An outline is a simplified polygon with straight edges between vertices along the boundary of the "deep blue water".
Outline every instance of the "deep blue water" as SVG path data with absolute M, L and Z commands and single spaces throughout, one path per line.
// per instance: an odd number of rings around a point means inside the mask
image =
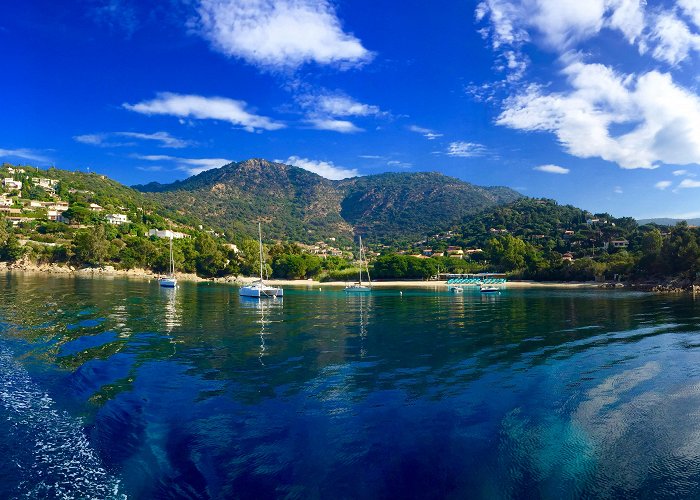
M 229 286 L 184 283 L 176 290 L 160 289 L 156 282 L 0 275 L 0 498 L 627 498 L 700 497 L 700 304 L 690 296 L 658 296 L 614 291 L 510 290 L 500 296 L 457 295 L 438 290 L 381 290 L 366 296 L 347 296 L 342 290 L 286 289 L 284 301 L 245 301 Z

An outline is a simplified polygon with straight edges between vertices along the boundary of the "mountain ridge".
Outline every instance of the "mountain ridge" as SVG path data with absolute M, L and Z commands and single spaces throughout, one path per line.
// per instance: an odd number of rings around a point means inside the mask
M 225 230 L 252 234 L 253 220 L 261 219 L 267 224 L 266 233 L 273 238 L 311 242 L 330 237 L 349 239 L 358 233 L 386 242 L 422 237 L 428 232 L 444 229 L 483 209 L 517 200 L 524 196 L 508 187 L 481 187 L 437 172 L 387 173 L 337 180 L 330 180 L 295 166 L 255 158 L 225 165 L 170 184 L 151 183 L 132 187 L 173 210 L 186 204 L 195 216 L 204 218 Z

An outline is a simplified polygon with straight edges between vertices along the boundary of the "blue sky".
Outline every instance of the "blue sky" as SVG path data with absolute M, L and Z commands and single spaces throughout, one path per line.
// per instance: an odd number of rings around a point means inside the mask
M 595 211 L 608 211 L 616 215 L 700 217 L 700 73 L 700 3 L 696 0 L 485 0 L 481 1 L 295 0 L 92 0 L 65 2 L 28 0 L 0 6 L 0 49 L 4 70 L 0 85 L 0 160 L 101 172 L 127 184 L 155 181 L 167 182 L 232 161 L 258 157 L 294 164 L 331 178 L 395 171 L 438 171 L 479 185 L 507 185 L 529 196 L 545 196 Z

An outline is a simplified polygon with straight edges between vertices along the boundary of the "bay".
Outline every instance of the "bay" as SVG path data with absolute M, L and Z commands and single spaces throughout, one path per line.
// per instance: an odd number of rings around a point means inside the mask
M 509 290 L 495 297 L 477 293 L 451 294 L 443 290 L 375 290 L 367 296 L 350 296 L 341 290 L 287 287 L 283 301 L 242 300 L 233 286 L 184 283 L 175 290 L 161 289 L 155 282 L 0 274 L 0 498 L 626 498 L 699 497 L 700 493 L 700 304 L 691 296 L 662 296 L 603 290 Z

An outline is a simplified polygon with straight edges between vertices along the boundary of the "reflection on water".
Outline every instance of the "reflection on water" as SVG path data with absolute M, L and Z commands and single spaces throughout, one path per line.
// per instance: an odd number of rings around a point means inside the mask
M 349 295 L 340 290 L 285 290 L 285 300 L 244 299 L 230 286 L 184 283 L 174 290 L 139 281 L 5 276 L 0 276 L 0 419 L 8 424 L 0 440 L 0 489 L 0 496 L 175 498 L 367 497 L 550 498 L 700 497 L 700 307 L 691 297 L 667 297 L 604 291 L 508 291 L 500 295 L 451 294 L 442 290 L 376 290 L 369 295 Z

